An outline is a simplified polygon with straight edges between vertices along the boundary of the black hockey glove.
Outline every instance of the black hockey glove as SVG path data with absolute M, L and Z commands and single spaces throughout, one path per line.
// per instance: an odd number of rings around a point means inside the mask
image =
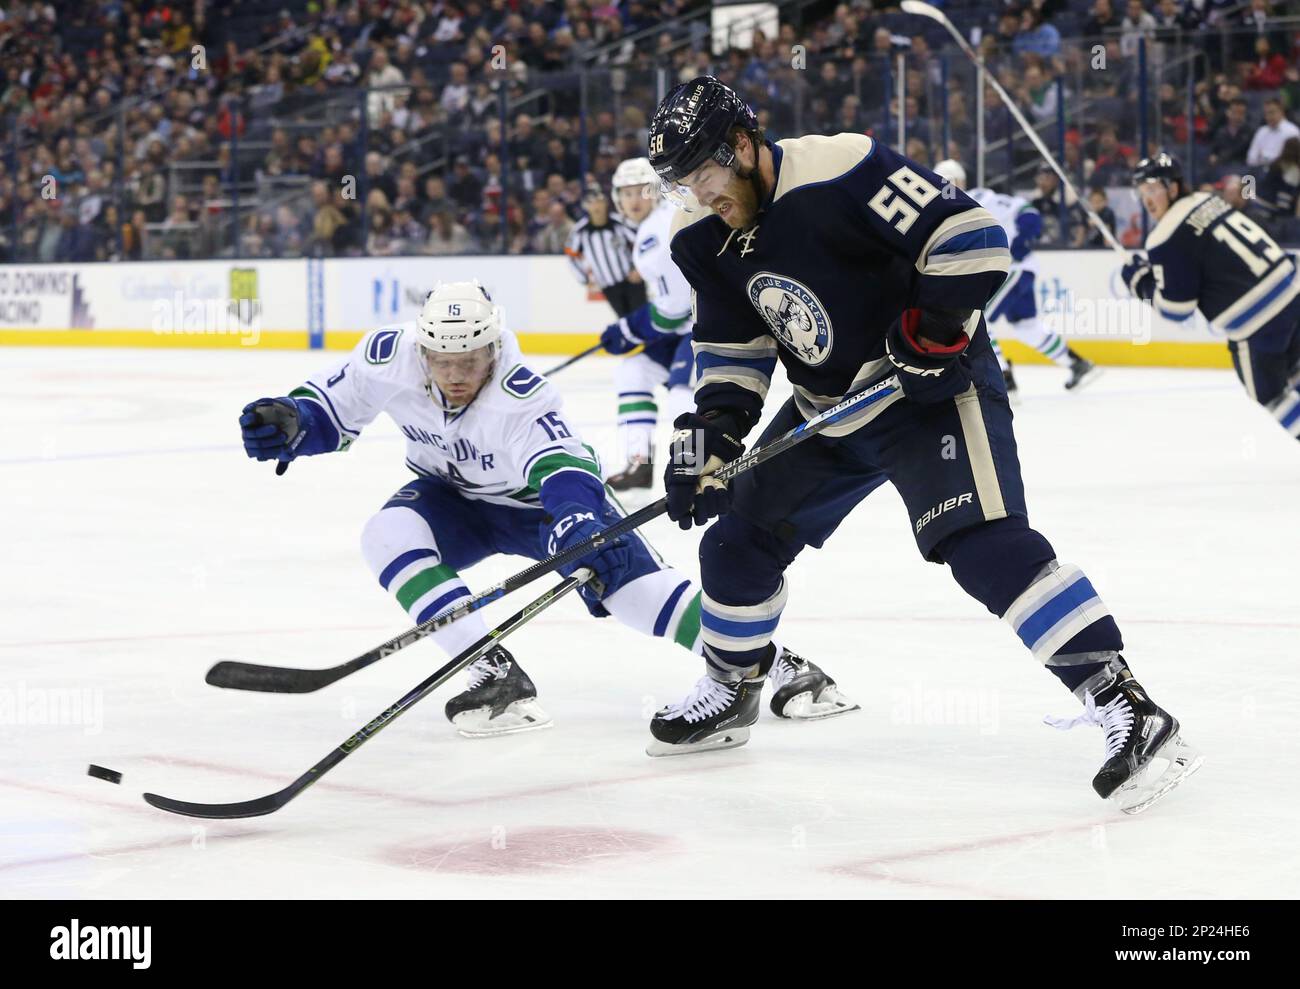
M 1150 302 L 1154 298 L 1155 282 L 1153 270 L 1149 261 L 1143 254 L 1134 254 L 1124 266 L 1121 273 L 1122 279 L 1133 297 Z
M 730 495 L 726 484 L 712 476 L 719 468 L 743 454 L 745 447 L 736 436 L 741 432 L 728 415 L 711 412 L 706 414 L 686 413 L 675 419 L 665 476 L 667 515 L 684 530 L 726 513 L 730 507 Z
M 276 474 L 283 474 L 297 454 L 307 434 L 297 403 L 291 398 L 262 398 L 245 406 L 239 420 L 243 442 L 247 455 L 260 461 L 277 460 Z
M 971 342 L 963 327 L 971 312 L 951 310 L 924 310 L 912 308 L 905 310 L 889 328 L 886 335 L 886 355 L 899 372 L 900 384 L 907 398 L 921 404 L 931 404 L 951 398 L 967 390 L 972 385 L 964 353 Z

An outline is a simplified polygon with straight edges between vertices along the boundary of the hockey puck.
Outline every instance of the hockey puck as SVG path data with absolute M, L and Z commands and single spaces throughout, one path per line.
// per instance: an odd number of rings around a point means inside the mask
M 123 775 L 120 772 L 92 764 L 88 768 L 88 775 L 92 777 L 100 779 L 116 784 L 120 784 Z

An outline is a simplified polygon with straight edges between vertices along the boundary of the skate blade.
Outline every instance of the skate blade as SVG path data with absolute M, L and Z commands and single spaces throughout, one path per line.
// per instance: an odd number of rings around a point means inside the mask
M 675 744 L 663 742 L 652 738 L 646 749 L 646 755 L 653 757 L 673 756 L 726 749 L 741 746 L 748 741 L 750 734 L 748 726 L 719 732 L 696 742 Z
M 1204 762 L 1204 756 L 1200 752 L 1183 741 L 1181 735 L 1177 735 L 1158 750 L 1156 754 L 1140 776 L 1123 784 L 1111 797 L 1124 813 L 1132 815 L 1141 813 L 1167 794 L 1200 769 Z M 1162 759 L 1165 768 L 1157 770 L 1153 764 Z
M 1085 373 L 1073 387 L 1067 390 L 1073 393 L 1077 393 L 1081 390 L 1097 380 L 1103 372 L 1103 368 L 1099 365 L 1095 365 Z
M 459 735 L 468 738 L 482 738 L 519 733 L 552 727 L 554 722 L 535 700 L 515 701 L 496 717 L 490 717 L 491 709 L 487 707 L 461 712 L 452 722 Z
M 815 700 L 812 691 L 806 691 L 796 695 L 788 700 L 778 717 L 789 720 L 820 720 L 852 712 L 860 709 L 859 705 L 832 687 L 826 687 Z

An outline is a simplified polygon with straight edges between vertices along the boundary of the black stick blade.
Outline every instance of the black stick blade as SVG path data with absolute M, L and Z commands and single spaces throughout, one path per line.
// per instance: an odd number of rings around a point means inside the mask
M 237 819 L 268 815 L 282 808 L 294 794 L 291 787 L 276 793 L 249 801 L 221 804 L 210 804 L 182 801 L 151 793 L 143 794 L 144 801 L 158 809 L 183 816 L 210 819 Z
M 267 666 L 236 661 L 220 661 L 207 672 L 205 679 L 208 684 L 222 688 L 251 691 L 287 693 L 306 693 L 318 690 L 340 679 L 339 669 L 312 670 Z

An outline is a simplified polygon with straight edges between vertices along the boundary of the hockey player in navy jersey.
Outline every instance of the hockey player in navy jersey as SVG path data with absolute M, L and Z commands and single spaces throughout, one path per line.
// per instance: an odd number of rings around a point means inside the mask
M 1294 260 L 1255 221 L 1213 193 L 1189 191 L 1177 160 L 1164 152 L 1140 162 L 1134 171 L 1134 183 L 1145 208 L 1156 223 L 1146 239 L 1146 255 L 1136 254 L 1123 268 L 1123 279 L 1133 295 L 1153 305 L 1162 316 L 1177 321 L 1189 319 L 1198 307 L 1209 322 L 1226 334 L 1235 370 L 1250 397 L 1268 410 L 1289 434 L 1300 439 L 1300 281 Z
M 696 409 L 678 418 L 665 476 L 669 515 L 685 529 L 721 516 L 701 538 L 702 620 L 706 674 L 685 699 L 658 712 L 651 725 L 655 755 L 726 745 L 735 727 L 755 721 L 762 678 L 777 653 L 770 641 L 792 591 L 784 573 L 803 548 L 821 547 L 852 508 L 888 479 L 902 495 L 922 557 L 949 566 L 960 587 L 1008 623 L 1032 654 L 1085 704 L 1083 714 L 1058 726 L 1088 723 L 1103 728 L 1107 753 L 1093 788 L 1132 813 L 1150 804 L 1199 765 L 1199 757 L 1179 738 L 1179 722 L 1153 702 L 1129 671 L 1118 627 L 1096 590 L 1077 567 L 1059 561 L 1049 542 L 1029 525 L 1007 397 L 981 314 L 1010 267 L 1007 237 L 991 215 L 964 194 L 941 196 L 939 176 L 864 135 L 846 134 L 766 141 L 753 112 L 727 86 L 701 76 L 672 90 L 657 109 L 650 131 L 650 160 L 667 186 L 704 207 L 682 215 L 672 241 L 672 256 L 695 289 Z M 711 475 L 744 451 L 743 440 L 757 423 L 778 360 L 795 390 L 758 441 L 764 443 L 860 389 L 897 377 L 884 400 L 724 485 Z

